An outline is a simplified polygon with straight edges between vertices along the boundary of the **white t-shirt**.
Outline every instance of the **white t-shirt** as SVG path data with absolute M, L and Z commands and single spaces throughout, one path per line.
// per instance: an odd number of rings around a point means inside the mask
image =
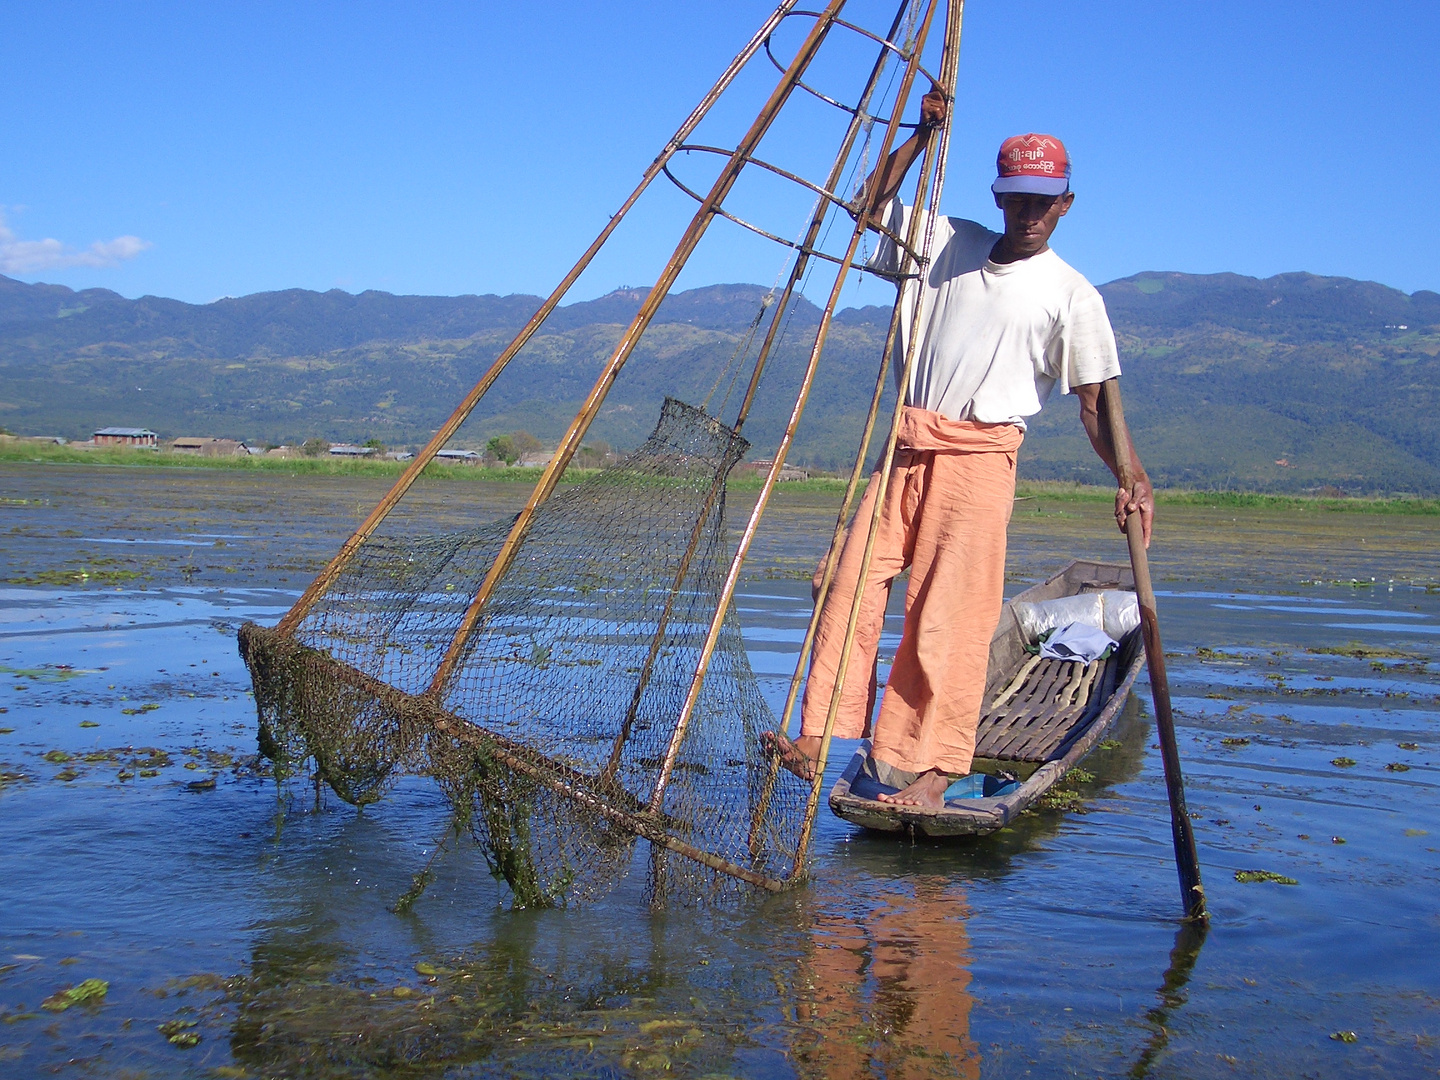
M 1057 383 L 1064 394 L 1076 386 L 1100 382 L 1120 374 L 1116 342 L 1101 295 L 1087 280 L 1050 249 L 1011 264 L 995 264 L 988 256 L 1001 235 L 967 219 L 938 217 L 931 247 L 932 263 L 925 281 L 920 317 L 922 334 L 909 385 L 903 388 L 905 404 L 940 413 L 950 419 L 1025 425 L 1024 418 L 1039 412 Z M 899 386 L 918 281 L 910 280 L 903 288 L 901 334 L 891 363 Z M 895 273 L 901 265 L 897 246 L 883 234 L 870 266 Z M 910 210 L 896 197 L 887 213 L 886 228 L 905 238 Z M 917 248 L 923 244 L 925 221 L 921 221 Z

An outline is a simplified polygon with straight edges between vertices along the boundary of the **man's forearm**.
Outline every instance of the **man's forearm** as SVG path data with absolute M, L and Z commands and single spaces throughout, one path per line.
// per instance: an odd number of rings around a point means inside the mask
M 1088 387 L 1077 387 L 1081 401 L 1081 421 L 1091 444 L 1097 455 L 1112 473 L 1119 484 L 1124 485 L 1125 479 L 1120 474 L 1115 451 L 1114 434 L 1110 427 L 1107 411 L 1101 409 L 1102 384 L 1097 384 L 1093 391 Z M 1129 440 L 1129 458 L 1135 472 L 1132 482 L 1144 481 L 1148 478 L 1132 440 Z
M 878 166 L 866 181 L 855 204 L 858 209 L 869 208 L 873 214 L 896 197 L 907 174 L 930 140 L 934 128 L 921 127 L 903 144 L 894 150 L 882 164 Z

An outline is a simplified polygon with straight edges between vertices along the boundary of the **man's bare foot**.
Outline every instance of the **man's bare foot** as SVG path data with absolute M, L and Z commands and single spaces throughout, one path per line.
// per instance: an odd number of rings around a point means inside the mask
M 910 785 L 893 795 L 878 794 L 878 801 L 907 806 L 912 806 L 930 809 L 941 809 L 944 805 L 944 794 L 951 782 L 950 774 L 936 769 L 932 769 L 922 774 Z
M 777 756 L 781 766 L 802 780 L 809 782 L 814 779 L 822 739 L 818 736 L 802 736 L 792 741 L 778 732 L 764 732 L 760 738 L 762 747 L 769 753 Z

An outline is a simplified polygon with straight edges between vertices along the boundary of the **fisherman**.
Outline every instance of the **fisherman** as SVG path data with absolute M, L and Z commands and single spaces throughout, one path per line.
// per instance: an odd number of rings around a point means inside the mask
M 1017 455 L 1029 416 L 1038 413 L 1055 387 L 1079 397 L 1081 422 L 1097 455 L 1119 479 L 1111 431 L 1102 404 L 1102 383 L 1121 374 L 1114 335 L 1100 293 L 1047 246 L 1051 236 L 1074 202 L 1067 151 L 1054 136 L 1027 133 L 1004 140 L 992 192 L 1005 221 L 1002 235 L 968 219 L 937 218 L 918 319 L 919 347 L 903 397 L 899 434 L 833 735 L 842 739 L 866 736 L 877 692 L 874 663 L 893 578 L 909 567 L 903 631 L 873 730 L 873 758 L 910 782 L 884 802 L 939 809 L 952 778 L 970 773 L 986 678 L 989 646 L 1002 609 L 1007 527 L 1013 507 Z M 803 704 L 801 736 L 792 742 L 776 732 L 766 741 L 783 766 L 807 781 L 813 778 L 868 534 L 851 525 L 819 622 Z M 936 89 L 923 97 L 919 128 L 871 175 L 856 204 L 884 211 L 888 233 L 905 238 L 912 210 L 897 197 L 903 179 L 948 116 L 947 97 Z M 1140 514 L 1147 546 L 1153 520 L 1153 490 L 1131 445 L 1136 481 L 1115 494 L 1115 518 L 1122 531 L 1130 514 Z M 901 291 L 902 317 L 895 370 L 899 380 L 918 281 L 910 280 Z M 901 270 L 901 254 L 891 237 L 883 235 L 871 266 L 892 273 Z M 879 474 L 875 474 L 854 520 L 869 523 Z

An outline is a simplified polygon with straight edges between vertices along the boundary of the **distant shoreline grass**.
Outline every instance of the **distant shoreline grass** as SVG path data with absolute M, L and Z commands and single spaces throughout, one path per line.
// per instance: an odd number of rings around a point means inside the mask
M 132 449 L 78 450 L 62 446 L 6 441 L 0 444 L 0 464 L 23 464 L 160 469 L 211 470 L 315 476 L 394 478 L 402 473 L 408 463 L 388 461 L 344 460 L 325 457 L 282 458 L 259 456 L 211 457 Z M 1397 515 L 1440 516 L 1440 499 L 1412 497 L 1335 497 L 1235 491 L 1204 491 L 1163 488 L 1155 493 L 1159 505 L 1222 509 L 1286 510 Z M 427 478 L 468 482 L 535 483 L 542 474 L 541 467 L 494 467 L 433 463 L 424 471 Z M 1114 488 L 1059 481 L 1021 481 L 1017 487 L 1017 499 L 1078 503 L 1110 503 Z M 838 495 L 844 492 L 845 478 L 815 477 L 802 481 L 785 481 L 776 490 L 788 494 Z M 759 491 L 764 480 L 749 470 L 731 477 L 729 488 L 738 493 Z M 577 482 L 595 470 L 568 469 L 563 482 Z
M 1440 499 L 1409 496 L 1381 497 L 1341 497 L 1233 491 L 1205 491 L 1185 489 L 1156 489 L 1156 502 L 1160 505 L 1223 509 L 1299 510 L 1304 511 L 1431 516 L 1440 515 Z M 1056 481 L 1021 481 L 1017 486 L 1017 498 L 1043 498 L 1048 501 L 1112 503 L 1115 488 Z

